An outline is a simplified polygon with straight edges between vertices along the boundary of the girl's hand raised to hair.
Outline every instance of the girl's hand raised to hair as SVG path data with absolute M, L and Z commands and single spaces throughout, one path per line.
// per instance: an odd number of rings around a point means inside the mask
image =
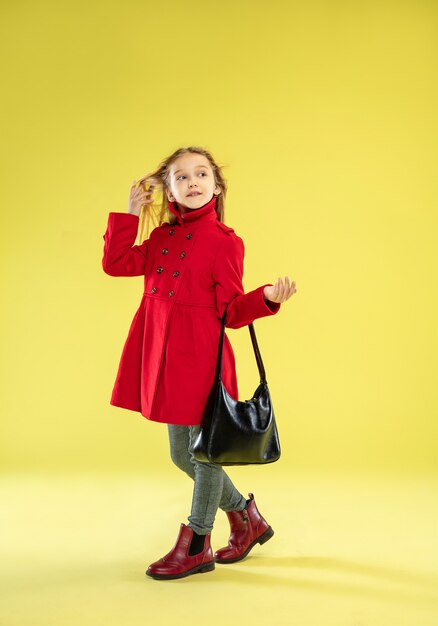
M 282 278 L 279 277 L 278 281 L 272 286 L 266 286 L 263 292 L 265 300 L 266 299 L 273 302 L 278 302 L 280 303 L 285 301 L 288 299 L 296 292 L 295 281 L 289 282 L 288 276 L 285 277 L 285 281 L 283 284 Z
M 134 181 L 132 186 L 131 186 L 129 199 L 128 204 L 128 213 L 133 214 L 139 216 L 142 206 L 149 204 L 153 202 L 152 193 L 153 195 L 154 185 L 151 183 L 146 191 L 146 182 L 142 179 L 138 181 Z

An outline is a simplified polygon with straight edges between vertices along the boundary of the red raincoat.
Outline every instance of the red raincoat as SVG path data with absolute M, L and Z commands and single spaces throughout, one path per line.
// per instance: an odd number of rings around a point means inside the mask
M 265 284 L 245 294 L 242 283 L 244 251 L 244 242 L 233 230 L 218 220 L 215 208 L 216 196 L 197 210 L 188 210 L 182 216 L 176 202 L 169 202 L 169 210 L 177 216 L 178 222 L 172 225 L 166 222 L 153 229 L 148 239 L 140 245 L 133 245 L 138 231 L 139 217 L 130 213 L 110 212 L 104 237 L 103 271 L 111 276 L 144 276 L 144 293 L 133 319 L 123 349 L 110 401 L 111 405 L 139 412 L 147 419 L 159 422 L 183 425 L 196 425 L 201 423 L 203 411 L 214 380 L 222 314 L 228 302 L 226 327 L 236 329 L 247 325 L 256 319 L 277 313 L 281 304 L 265 300 L 263 292 Z M 229 394 L 238 400 L 238 389 L 234 355 L 230 341 L 225 333 L 222 372 L 223 382 Z

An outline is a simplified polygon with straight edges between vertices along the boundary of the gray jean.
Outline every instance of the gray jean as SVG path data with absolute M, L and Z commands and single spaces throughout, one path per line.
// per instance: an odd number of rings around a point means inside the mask
M 221 465 L 197 461 L 193 456 L 191 448 L 201 427 L 197 425 L 189 426 L 168 424 L 171 458 L 175 465 L 189 475 L 194 481 L 194 487 L 191 512 L 188 525 L 198 534 L 206 534 L 212 531 L 216 514 L 218 507 L 224 511 L 243 510 L 246 504 L 246 499 L 235 487 Z

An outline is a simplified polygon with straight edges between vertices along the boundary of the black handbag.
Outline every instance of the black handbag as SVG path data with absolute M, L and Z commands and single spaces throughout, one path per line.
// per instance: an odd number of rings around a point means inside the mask
M 237 401 L 229 395 L 222 382 L 222 357 L 227 310 L 225 310 L 222 320 L 215 378 L 202 418 L 200 431 L 192 447 L 192 454 L 198 461 L 215 463 L 221 465 L 239 465 L 272 463 L 279 459 L 281 452 L 276 422 L 263 364 L 256 338 L 253 323 L 248 325 L 260 376 L 260 383 L 251 399 L 244 401 Z

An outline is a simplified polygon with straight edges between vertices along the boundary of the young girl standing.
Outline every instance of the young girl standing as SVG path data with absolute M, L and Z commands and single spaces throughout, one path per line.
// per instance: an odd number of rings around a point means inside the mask
M 224 221 L 224 204 L 227 186 L 220 168 L 206 149 L 192 146 L 176 150 L 153 172 L 132 185 L 127 213 L 110 212 L 104 237 L 103 271 L 111 276 L 144 276 L 144 293 L 131 324 L 121 357 L 110 404 L 139 412 L 147 419 L 167 424 L 172 461 L 193 479 L 194 487 L 191 512 L 188 525 L 181 523 L 177 540 L 170 552 L 149 566 L 145 574 L 156 579 L 172 579 L 213 570 L 216 563 L 230 563 L 242 560 L 257 543 L 263 544 L 274 532 L 258 510 L 252 492 L 247 500 L 236 488 L 220 465 L 197 461 L 192 454 L 192 446 L 200 429 L 203 411 L 214 380 L 222 316 L 228 304 L 226 327 L 236 329 L 249 324 L 258 318 L 276 314 L 282 304 L 296 292 L 295 283 L 279 278 L 275 284 L 267 283 L 245 294 L 242 283 L 244 251 L 244 242 Z M 229 394 L 238 400 L 238 390 L 234 355 L 229 338 L 224 336 L 222 379 Z M 213 552 L 209 541 L 218 507 L 227 513 L 231 530 L 228 546 Z M 141 235 L 140 212 L 147 222 L 152 216 L 153 189 L 162 190 L 163 198 L 157 225 L 141 243 L 134 245 L 137 235 Z

